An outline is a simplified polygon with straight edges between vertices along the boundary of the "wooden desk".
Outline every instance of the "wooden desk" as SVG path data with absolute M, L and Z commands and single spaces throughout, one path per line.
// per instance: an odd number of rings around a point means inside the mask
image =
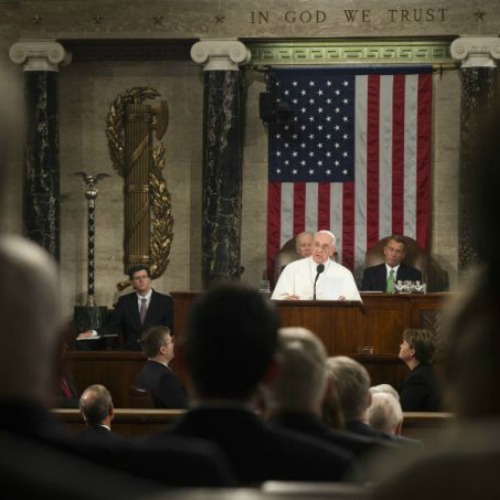
M 411 327 L 438 330 L 442 304 L 450 297 L 449 293 L 387 295 L 379 293 L 362 293 L 363 305 L 357 302 L 319 301 L 275 301 L 283 326 L 305 326 L 319 336 L 324 343 L 329 355 L 340 354 L 351 356 L 361 362 L 369 371 L 373 384 L 388 383 L 398 388 L 409 370 L 397 357 L 403 329 Z M 78 389 L 83 391 L 89 384 L 102 383 L 111 391 L 116 407 L 130 407 L 128 389 L 135 381 L 145 359 L 141 353 L 120 351 L 70 351 L 68 356 Z M 175 332 L 178 338 L 183 336 L 188 313 L 200 292 L 173 292 Z M 173 368 L 182 378 L 182 373 L 174 358 Z

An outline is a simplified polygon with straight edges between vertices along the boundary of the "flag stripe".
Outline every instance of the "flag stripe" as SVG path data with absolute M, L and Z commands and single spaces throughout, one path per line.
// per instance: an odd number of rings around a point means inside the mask
M 392 159 L 392 232 L 396 234 L 403 234 L 404 203 L 404 162 L 405 154 L 404 141 L 405 105 L 405 77 L 402 75 L 394 75 L 393 102 L 393 134 Z
M 417 166 L 418 164 L 417 177 L 417 235 L 416 239 L 423 248 L 427 248 L 430 228 L 430 175 L 431 127 L 432 123 L 431 114 L 432 104 L 431 100 L 432 92 L 432 74 L 420 75 L 419 84 L 419 97 L 420 103 L 418 115 L 418 140 L 419 144 Z
M 317 227 L 320 229 L 331 229 L 331 217 L 330 194 L 330 183 L 322 182 L 318 186 L 318 194 L 317 207 L 318 219 Z
M 379 184 L 379 228 L 377 240 L 386 235 L 392 233 L 392 144 L 393 122 L 392 111 L 393 75 L 385 75 L 381 77 L 379 105 L 380 112 L 379 127 L 379 149 L 380 153 Z
M 355 180 L 357 187 L 356 193 L 355 214 L 355 263 L 356 267 L 361 267 L 364 265 L 367 237 L 367 195 L 368 191 L 367 180 L 367 97 L 368 76 L 361 75 L 356 78 L 355 101 Z
M 363 268 L 366 251 L 388 234 L 401 233 L 416 239 L 421 247 L 427 247 L 430 227 L 430 153 L 432 93 L 432 68 L 401 68 L 364 68 L 364 69 L 313 68 L 275 69 L 275 91 L 280 103 L 289 107 L 293 120 L 285 123 L 269 122 L 268 276 L 274 276 L 274 256 L 282 245 L 299 232 L 306 230 L 330 229 L 337 237 L 337 248 L 342 264 L 354 271 L 358 279 Z
M 380 149 L 379 138 L 379 126 L 380 114 L 379 110 L 380 88 L 380 75 L 370 75 L 368 79 L 368 108 L 367 131 L 367 155 L 368 159 L 367 172 L 367 248 L 373 247 L 379 239 L 379 163 L 380 159 L 379 154 Z

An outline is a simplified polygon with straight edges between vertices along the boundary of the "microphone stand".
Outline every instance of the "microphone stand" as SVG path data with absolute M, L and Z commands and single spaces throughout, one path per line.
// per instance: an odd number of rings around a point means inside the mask
M 320 274 L 323 272 L 324 272 L 325 268 L 324 264 L 318 264 L 317 269 L 317 274 L 315 278 L 314 285 L 313 296 L 313 300 L 316 300 L 316 284 Z

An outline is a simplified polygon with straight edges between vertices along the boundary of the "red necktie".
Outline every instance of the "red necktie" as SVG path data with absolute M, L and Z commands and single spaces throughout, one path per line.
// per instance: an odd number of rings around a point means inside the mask
M 64 377 L 61 380 L 61 387 L 62 391 L 66 398 L 67 397 L 73 397 L 73 395 Z

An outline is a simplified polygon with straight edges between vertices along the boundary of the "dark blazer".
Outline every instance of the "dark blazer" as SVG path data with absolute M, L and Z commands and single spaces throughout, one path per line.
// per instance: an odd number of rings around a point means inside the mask
M 149 390 L 151 392 L 156 408 L 166 408 L 175 409 L 188 407 L 188 398 L 183 386 L 170 369 L 163 364 L 152 360 L 148 360 L 143 367 L 138 376 L 136 384 L 138 387 Z
M 364 291 L 379 291 L 384 292 L 386 291 L 387 277 L 387 273 L 385 263 L 379 265 L 370 267 L 365 269 L 363 274 L 361 290 Z M 422 281 L 422 273 L 415 268 L 401 263 L 397 272 L 395 279 L 395 281 L 399 280 L 406 281 L 404 280 L 415 281 Z
M 216 444 L 224 451 L 232 466 L 240 485 L 255 485 L 267 480 L 296 481 L 337 481 L 344 477 L 352 464 L 352 455 L 338 448 L 325 444 L 318 440 L 285 430 L 264 421 L 250 411 L 235 407 L 202 407 L 191 410 L 177 419 L 164 433 L 165 437 L 171 435 L 198 437 L 209 440 Z
M 76 441 L 74 436 L 64 429 L 51 413 L 36 405 L 15 401 L 0 401 L 0 433 L 5 432 L 8 436 L 45 447 L 50 460 L 50 449 L 78 456 L 112 469 L 126 472 L 127 474 L 170 486 L 192 487 L 231 486 L 235 484 L 227 459 L 217 447 L 207 441 L 173 437 L 161 443 L 152 443 L 148 445 L 127 439 L 119 440 L 112 446 L 101 441 L 90 442 Z M 114 472 L 109 469 L 108 474 Z
M 75 435 L 74 439 L 76 443 L 87 444 L 118 446 L 128 441 L 126 438 L 107 429 L 99 425 L 95 425 L 91 426 L 88 426 L 84 429 Z
M 280 413 L 272 417 L 271 421 L 276 424 L 285 428 L 312 436 L 327 441 L 352 453 L 358 458 L 363 458 L 374 453 L 384 451 L 390 451 L 396 449 L 389 443 L 384 443 L 376 439 L 352 433 L 347 431 L 331 428 L 324 424 L 319 418 L 312 414 L 302 413 Z
M 409 452 L 418 452 L 423 449 L 423 445 L 421 441 L 415 439 L 399 436 L 376 430 L 367 424 L 358 420 L 351 420 L 346 423 L 346 430 L 366 437 L 380 440 L 384 442 L 389 442 Z
M 119 298 L 115 308 L 110 317 L 106 322 L 103 329 L 107 333 L 122 333 L 125 348 L 131 350 L 140 350 L 140 340 L 142 332 L 153 326 L 160 325 L 168 326 L 173 334 L 173 302 L 171 297 L 157 292 L 153 290 L 151 300 L 147 312 L 144 324 L 141 324 L 140 320 L 137 293 L 133 293 L 122 296 Z
M 403 411 L 427 411 L 432 412 L 441 410 L 441 400 L 439 383 L 436 374 L 432 365 L 421 363 L 410 372 L 400 387 L 400 400 Z

